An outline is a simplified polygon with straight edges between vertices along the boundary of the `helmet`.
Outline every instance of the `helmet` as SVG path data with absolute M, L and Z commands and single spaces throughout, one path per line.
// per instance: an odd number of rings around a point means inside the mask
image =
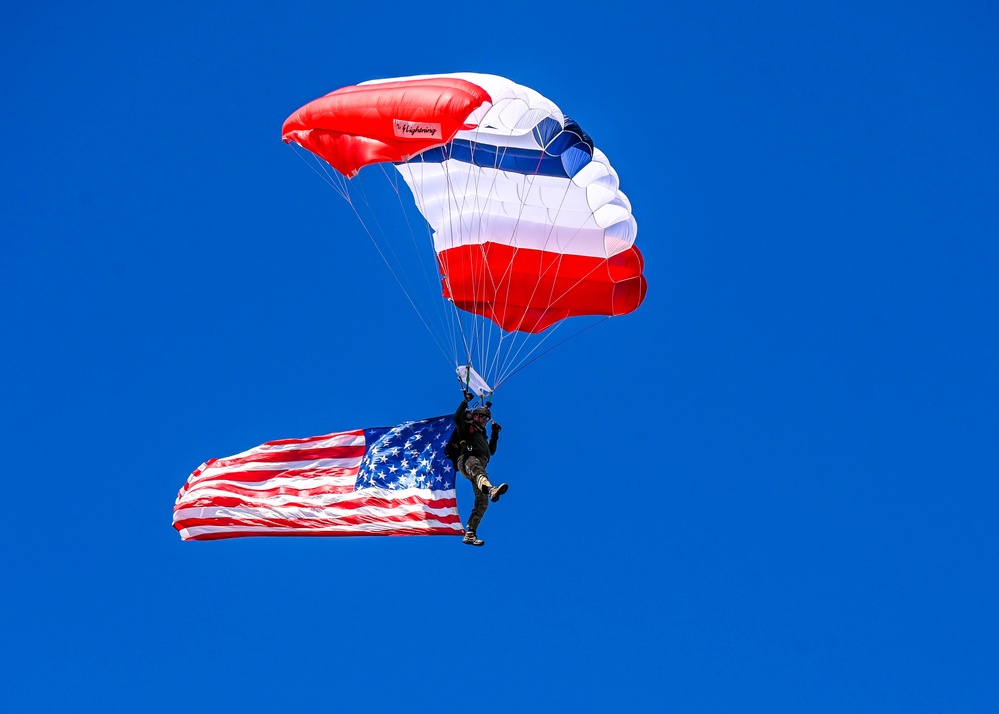
M 484 415 L 487 419 L 491 419 L 491 412 L 489 408 L 484 407 L 480 407 L 473 410 L 472 413 L 473 416 L 480 415 Z

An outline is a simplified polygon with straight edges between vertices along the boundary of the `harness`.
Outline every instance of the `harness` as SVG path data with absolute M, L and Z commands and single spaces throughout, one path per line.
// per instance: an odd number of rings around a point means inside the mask
M 459 427 L 455 427 L 444 449 L 444 456 L 456 462 L 461 455 L 472 453 L 472 446 L 467 438 L 460 438 Z

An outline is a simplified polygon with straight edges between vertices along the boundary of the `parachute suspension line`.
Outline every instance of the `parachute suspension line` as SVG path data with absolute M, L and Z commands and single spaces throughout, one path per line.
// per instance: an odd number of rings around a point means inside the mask
M 557 302 L 579 285 L 588 277 L 596 271 L 598 266 L 594 266 L 590 271 L 580 277 L 576 282 L 571 285 L 567 286 L 563 292 L 557 296 L 554 295 L 555 288 L 554 283 L 552 289 L 552 301 Z M 582 229 L 582 224 L 576 230 L 574 234 L 568 238 L 566 245 L 571 245 Z M 560 213 L 568 195 L 568 185 L 556 214 Z M 590 216 L 596 226 L 595 212 L 591 209 Z M 565 256 L 561 253 L 558 258 L 559 266 Z
M 501 275 L 490 275 L 486 255 L 492 212 L 487 209 L 491 202 L 502 203 L 505 196 L 498 191 L 499 173 L 492 173 L 492 179 L 485 179 L 486 174 L 473 172 L 458 174 L 452 172 L 450 160 L 442 163 L 447 204 L 442 203 L 443 218 L 450 228 L 439 237 L 441 249 L 462 246 L 464 234 L 473 235 L 482 259 L 479 266 L 467 266 L 470 294 L 476 303 L 469 306 L 472 313 L 495 316 L 502 323 L 503 305 L 509 302 L 501 293 L 496 295 L 497 303 L 480 301 L 500 286 L 507 291 L 506 298 L 512 295 L 513 283 L 511 273 L 521 249 L 516 247 L 517 237 L 525 224 L 529 207 L 550 205 L 548 218 L 542 226 L 540 251 L 536 279 L 526 303 L 533 304 L 538 297 L 541 305 L 554 306 L 597 269 L 591 270 L 564 287 L 553 279 L 546 286 L 542 278 L 547 274 L 558 274 L 561 266 L 567 259 L 562 250 L 583 230 L 585 223 L 578 226 L 575 235 L 560 235 L 557 230 L 558 220 L 568 201 L 572 186 L 567 183 L 556 206 L 542 196 L 537 174 L 521 173 L 519 195 L 522 200 L 517 214 L 509 216 L 512 220 L 512 258 Z M 561 339 L 567 328 L 560 319 L 542 333 L 519 331 L 506 332 L 488 318 L 477 320 L 471 318 L 451 300 L 456 323 L 465 341 L 466 364 L 476 364 L 495 388 L 525 367 L 550 351 L 599 323 L 594 323 Z M 500 163 L 511 147 L 502 146 L 496 165 Z M 524 326 L 531 327 L 532 314 L 526 312 Z M 470 139 L 472 153 L 476 151 L 475 136 Z M 456 257 L 464 261 L 468 252 L 458 252 Z M 470 321 L 468 332 L 461 316 Z M 552 250 L 552 242 L 557 239 L 560 244 Z M 450 276 L 444 275 L 445 285 L 450 283 Z M 532 205 L 531 195 L 538 197 Z M 449 284 L 449 292 L 456 294 Z
M 407 172 L 411 182 L 413 198 L 421 215 L 425 215 L 426 203 L 422 191 L 420 191 L 410 162 L 400 162 L 395 165 L 400 175 Z M 423 251 L 419 249 L 418 240 L 416 233 L 409 218 L 409 214 L 396 184 L 390 180 L 390 184 L 396 191 L 400 206 L 410 232 L 411 239 L 418 254 L 421 265 L 425 266 L 422 255 Z M 439 318 L 441 340 L 445 338 L 447 324 L 445 318 L 441 317 L 442 312 L 436 305 Z M 452 359 L 455 355 L 454 340 L 446 341 L 450 343 Z M 428 225 L 427 230 L 428 237 L 432 244 L 432 230 Z M 424 268 L 425 279 L 430 283 L 430 278 L 425 267 Z M 449 357 L 445 352 L 445 358 Z
M 445 160 L 441 165 L 446 184 L 447 234 L 447 244 L 445 249 L 462 248 L 463 242 L 454 238 L 462 235 L 467 219 L 470 231 L 475 226 L 467 216 L 466 205 L 468 192 L 459 187 L 451 172 L 449 160 Z M 471 366 L 475 358 L 475 352 L 482 344 L 480 335 L 476 330 L 475 321 L 463 316 L 452 296 L 452 304 L 457 323 L 462 325 L 462 334 L 465 335 L 465 320 L 468 319 L 468 335 L 465 339 L 465 364 Z M 477 275 L 472 274 L 472 293 L 477 296 Z M 453 297 L 456 293 L 450 283 L 450 276 L 455 270 L 449 265 L 449 291 Z M 464 252 L 460 250 L 450 255 L 451 260 L 456 253 L 461 260 L 465 260 Z M 466 175 L 466 189 L 470 178 Z M 459 274 L 465 274 L 466 270 L 461 270 Z
M 508 368 L 510 358 L 516 354 L 514 350 L 518 343 L 529 339 L 521 336 L 527 334 L 517 331 L 500 335 L 496 354 L 497 360 L 497 380 L 503 373 Z M 509 303 L 509 296 L 513 283 L 510 276 L 520 248 L 514 247 L 510 262 L 501 280 L 506 280 L 506 288 L 507 294 L 504 302 Z M 511 241 L 516 247 L 516 236 L 519 231 L 524 209 L 523 203 L 515 220 Z M 525 197 L 530 192 L 529 177 L 525 175 L 523 181 L 525 185 L 524 193 Z M 502 353 L 501 346 L 503 342 L 507 342 L 506 351 Z M 542 275 L 539 267 L 538 281 Z
M 494 381 L 499 378 L 505 368 L 504 366 L 512 352 L 512 347 L 517 344 L 518 339 L 524 339 L 525 334 L 518 331 L 507 332 L 497 327 L 495 331 L 496 339 L 496 344 L 491 353 L 492 357 L 491 371 Z M 514 282 L 511 277 L 518 249 L 514 247 L 510 262 L 501 275 L 493 276 L 494 285 L 506 283 L 506 294 L 502 299 L 502 305 L 509 305 L 509 298 Z M 509 237 L 510 244 L 515 245 L 524 211 L 525 203 L 520 203 L 518 214 L 515 218 L 512 231 Z M 505 198 L 497 191 L 497 183 L 499 179 L 500 173 L 496 172 L 488 189 L 490 197 L 494 196 L 497 202 L 502 203 Z M 510 147 L 504 146 L 497 157 L 497 166 L 502 164 Z M 529 186 L 525 186 L 522 195 L 525 199 L 529 192 Z M 523 175 L 522 183 L 528 183 L 527 175 Z
M 516 373 L 517 367 L 554 333 L 562 325 L 560 320 L 554 327 L 546 330 L 533 349 L 529 351 L 525 357 L 521 359 L 521 354 L 531 343 L 534 333 L 525 333 L 520 337 L 521 333 L 513 333 L 503 362 L 498 370 L 497 385 L 506 380 L 509 374 Z M 527 301 L 530 305 L 539 288 L 544 269 L 543 254 L 539 260 L 537 277 L 530 297 Z M 528 195 L 533 187 L 535 176 L 524 175 L 525 188 L 524 195 Z M 546 249 L 554 227 L 553 221 L 542 247 L 542 252 Z M 514 232 L 518 231 L 523 213 L 523 206 L 520 214 L 517 219 Z M 515 247 L 513 257 L 514 261 L 520 249 Z M 552 305 L 549 299 L 548 306 Z
M 316 173 L 348 203 L 384 262 L 442 353 L 447 358 L 446 353 L 439 337 L 426 321 L 396 270 L 392 262 L 382 248 L 382 243 L 391 247 L 391 242 L 386 239 L 385 233 L 377 219 L 377 212 L 373 210 L 359 182 L 353 182 L 338 172 L 331 170 L 329 164 L 309 152 L 311 160 L 301 153 L 305 150 L 293 143 L 292 145 L 296 152 L 307 164 Z M 374 217 L 374 223 L 381 241 L 376 238 L 375 233 L 357 208 L 351 189 Z M 402 264 L 392 251 L 397 263 Z
M 558 320 L 553 327 L 545 331 L 545 336 L 524 355 L 520 355 L 529 346 L 529 340 L 525 337 L 515 348 L 511 347 L 495 384 L 496 389 L 504 381 L 534 361 L 567 341 L 601 323 L 604 320 L 597 321 L 586 328 L 570 335 L 539 355 L 527 361 L 563 324 L 564 320 Z M 569 194 L 570 184 L 567 184 L 549 225 L 549 229 L 541 249 L 549 255 L 548 245 L 554 235 L 559 215 L 564 207 Z M 595 268 L 588 273 L 582 276 L 572 285 L 566 287 L 561 294 L 555 295 L 556 283 L 552 282 L 547 301 L 548 306 L 554 305 L 587 277 L 594 272 Z M 541 286 L 541 280 L 545 267 L 544 260 L 538 265 L 539 275 L 531 296 L 531 302 Z M 558 273 L 565 256 L 561 251 L 555 251 L 555 273 Z M 525 188 L 525 197 L 533 186 L 534 176 L 525 176 L 525 182 L 532 185 Z M 582 229 L 581 224 L 576 230 L 575 235 L 568 238 L 567 246 Z M 590 211 L 590 217 L 594 217 L 594 212 Z
M 449 265 L 444 278 L 451 296 L 448 300 L 451 312 L 453 329 L 461 338 L 461 345 L 464 351 L 460 361 L 456 358 L 456 364 L 471 365 L 476 342 L 476 335 L 474 329 L 474 321 L 467 322 L 463 312 L 458 306 L 454 297 L 456 290 L 450 279 L 455 270 L 450 263 L 456 254 L 452 252 L 449 256 Z M 442 162 L 442 169 L 445 181 L 445 192 L 447 215 L 447 229 L 444 235 L 439 236 L 442 251 L 462 246 L 460 242 L 455 240 L 454 224 L 455 220 L 453 213 L 458 196 L 447 162 Z M 464 257 L 459 251 L 458 255 L 463 262 Z M 458 214 L 460 220 L 460 208 Z
M 589 276 L 596 272 L 597 266 L 581 276 L 572 284 L 565 287 L 561 293 L 555 294 L 556 286 L 554 280 L 547 301 L 549 306 L 556 304 Z M 550 228 L 542 248 L 547 252 L 548 244 L 554 233 L 555 225 L 569 195 L 569 185 L 567 184 L 550 225 Z M 516 353 L 515 358 L 525 360 L 532 354 L 559 328 L 564 324 L 564 320 L 559 320 L 540 343 L 530 350 L 523 358 L 519 358 L 520 350 Z M 571 335 L 537 357 L 531 360 L 531 363 L 549 351 L 606 320 L 606 317 Z M 555 265 L 560 267 L 565 258 L 565 254 L 560 251 L 556 251 Z M 578 236 L 583 227 L 582 223 L 576 230 L 574 235 L 568 237 L 565 246 L 571 245 L 576 236 Z M 508 373 L 504 371 L 503 381 L 521 370 L 518 368 Z M 539 280 L 532 297 L 537 294 L 537 290 L 540 286 L 540 273 Z M 591 209 L 589 217 L 594 218 L 595 214 Z M 520 347 L 526 347 L 527 343 L 525 341 Z M 539 270 L 543 270 L 544 265 L 540 265 Z M 555 267 L 555 272 L 559 273 L 559 268 Z
M 448 190 L 448 204 L 449 214 L 454 210 L 454 215 L 449 215 L 449 226 L 454 226 L 456 222 L 460 227 L 457 236 L 463 236 L 466 224 L 469 232 L 482 230 L 482 212 L 478 210 L 478 177 L 472 172 L 465 174 L 465 186 L 458 186 L 450 170 L 451 164 L 447 163 L 445 168 Z M 486 321 L 479 321 L 463 312 L 455 305 L 456 316 L 467 324 L 472 337 L 466 356 L 467 363 L 472 364 L 476 359 L 480 360 L 480 367 L 486 380 L 491 382 L 491 376 L 488 369 L 488 365 L 484 360 Z M 472 294 L 477 302 L 484 273 L 469 270 Z M 460 239 L 456 242 L 452 240 L 451 247 L 462 248 L 464 243 Z M 465 251 L 459 251 L 462 261 L 466 260 Z M 455 234 L 453 230 L 449 235 L 453 238 Z M 487 268 L 483 262 L 483 272 Z M 475 189 L 468 190 L 470 185 Z M 472 206 L 467 205 L 471 200 Z
M 488 276 L 488 263 L 485 259 L 489 214 L 479 210 L 472 210 L 471 215 L 465 210 L 468 200 L 502 201 L 502 196 L 495 191 L 498 174 L 494 174 L 493 181 L 488 187 L 474 183 L 474 191 L 463 190 L 458 194 L 453 180 L 445 165 L 450 195 L 448 208 L 457 207 L 458 220 L 463 220 L 470 215 L 478 222 L 468 224 L 469 230 L 477 230 L 480 240 L 476 241 L 483 256 L 482 271 L 471 272 L 473 295 L 481 294 L 477 283 L 490 279 L 494 284 L 507 278 L 509 273 L 499 276 Z M 490 375 L 490 381 L 496 380 L 491 375 L 500 376 L 518 365 L 510 363 L 511 357 L 516 358 L 534 336 L 527 333 L 505 332 L 489 320 L 481 320 L 476 343 L 485 374 Z M 529 193 L 534 183 L 534 176 L 523 174 L 524 196 Z M 525 207 L 522 203 L 514 224 L 513 239 L 518 231 Z M 535 292 L 540 282 L 543 265 L 539 265 L 538 282 L 535 286 Z M 498 305 L 488 304 L 489 311 L 495 314 Z M 497 339 L 496 346 L 492 344 L 494 331 Z M 507 290 L 512 289 L 512 282 L 507 281 Z M 473 209 L 482 208 L 476 203 Z M 507 152 L 507 147 L 503 147 L 503 152 Z M 476 182 L 481 174 L 476 174 Z M 507 270 L 513 269 L 511 263 Z M 514 248 L 514 257 L 518 249 Z M 480 291 L 484 295 L 489 291 Z
M 498 379 L 517 367 L 519 356 L 531 341 L 534 333 L 513 333 L 509 335 L 510 343 L 505 353 L 502 363 L 498 368 Z M 548 230 L 542 248 L 542 253 L 539 257 L 538 274 L 527 303 L 531 304 L 540 287 L 545 265 L 544 259 L 547 252 L 548 244 L 553 234 L 558 214 L 556 210 L 555 218 L 549 222 Z M 520 226 L 528 201 L 526 200 L 535 186 L 537 174 L 523 174 L 523 196 L 525 200 L 521 203 L 520 210 L 515 222 L 514 231 L 514 237 L 519 232 Z M 515 247 L 510 267 L 512 269 L 513 264 L 520 249 Z M 508 280 L 507 285 L 508 294 L 512 286 L 512 280 Z M 549 307 L 553 304 L 550 295 L 547 303 Z M 568 186 L 562 200 L 563 204 L 568 191 Z M 544 342 L 548 338 L 547 334 L 540 342 Z M 540 158 L 536 169 L 540 168 Z
M 505 381 L 512 375 L 517 373 L 527 359 L 535 352 L 548 340 L 554 336 L 555 332 L 561 328 L 563 322 L 559 321 L 553 326 L 545 331 L 540 338 L 534 341 L 533 345 L 522 358 L 520 354 L 532 344 L 530 340 L 521 340 L 517 346 L 516 352 L 511 359 L 507 360 L 504 368 L 497 377 L 497 385 Z
M 495 354 L 497 379 L 501 375 L 504 369 L 504 365 L 512 351 L 512 346 L 517 344 L 519 332 L 504 333 L 500 332 Z M 523 217 L 527 197 L 530 193 L 529 176 L 524 174 L 522 180 L 524 187 L 523 197 L 525 200 L 521 202 L 510 239 L 512 245 L 516 245 L 516 237 L 520 229 L 520 223 Z M 509 296 L 513 286 L 513 282 L 510 278 L 519 248 L 514 247 L 513 254 L 504 274 L 499 277 L 499 282 L 506 281 L 506 294 L 503 299 L 504 304 L 509 304 Z M 506 155 L 508 146 L 503 148 L 497 163 L 501 162 Z M 503 342 L 509 343 L 503 353 Z M 495 191 L 495 182 L 490 189 Z M 497 196 L 498 200 L 502 200 L 502 196 Z
M 417 235 L 418 230 L 414 227 L 400 191 L 399 180 L 400 172 L 394 169 L 387 171 L 384 164 L 378 164 L 386 181 L 394 191 L 402 214 L 406 223 L 412 245 L 417 257 L 428 293 L 434 297 L 439 290 L 440 286 L 435 259 L 432 271 L 426 259 L 428 251 L 433 255 L 433 242 L 432 229 L 425 222 L 421 237 Z M 431 299 L 432 308 L 436 314 L 436 322 L 440 327 L 436 338 L 446 359 L 448 356 L 444 349 L 450 343 L 452 357 L 457 365 L 457 353 L 452 326 L 450 340 L 445 340 L 449 326 L 448 311 L 437 299 Z M 423 200 L 422 194 L 418 196 L 413 191 L 414 197 L 418 202 Z M 411 168 L 407 168 L 412 179 L 413 173 Z M 420 205 L 421 215 L 424 209 Z
M 450 307 L 451 326 L 455 353 L 455 365 L 471 364 L 474 336 L 471 343 L 460 310 L 454 300 L 455 291 L 450 278 L 452 270 L 449 265 L 447 272 L 442 270 L 443 278 L 451 296 L 448 300 Z M 456 247 L 454 237 L 454 218 L 452 210 L 456 195 L 446 161 L 441 164 L 446 186 L 445 195 L 447 210 L 447 230 L 437 234 L 437 239 L 442 242 L 441 251 Z M 464 358 L 459 361 L 457 352 L 459 335 L 464 349 Z M 453 253 L 449 258 L 453 258 Z
M 330 165 L 310 152 L 303 149 L 296 143 L 291 143 L 290 145 L 298 156 L 303 160 L 310 169 L 318 175 L 342 197 L 349 202 L 350 201 L 348 192 L 347 179 L 341 174 L 335 171 L 331 171 Z M 303 155 L 307 152 L 308 156 Z
M 451 281 L 451 268 L 445 271 L 443 262 L 438 258 L 443 293 L 443 285 L 447 285 L 447 292 L 449 296 L 446 300 L 448 310 L 449 322 L 455 354 L 455 365 L 471 365 L 472 341 L 473 337 L 469 332 L 462 317 L 462 312 L 458 307 L 454 299 L 455 291 Z M 451 227 L 450 208 L 454 193 L 446 166 L 444 165 L 449 220 L 447 232 L 435 237 L 441 241 L 441 252 L 455 246 L 455 241 Z M 454 253 L 450 253 L 449 260 L 453 259 Z
M 444 163 L 444 169 L 448 190 L 448 198 L 449 226 L 459 225 L 457 235 L 462 236 L 466 230 L 470 233 L 477 232 L 481 236 L 484 229 L 481 208 L 478 203 L 480 190 L 477 174 L 470 172 L 465 175 L 465 186 L 458 186 L 456 179 L 450 171 L 450 164 Z M 468 364 L 478 361 L 484 377 L 487 381 L 492 382 L 488 337 L 492 323 L 485 319 L 478 320 L 470 316 L 461 317 L 468 314 L 455 306 L 455 313 L 463 324 L 466 319 L 472 338 L 466 355 Z M 470 288 L 475 302 L 472 313 L 481 313 L 478 297 L 486 292 L 483 288 L 488 278 L 488 266 L 485 260 L 485 249 L 480 243 L 477 248 L 483 255 L 480 270 L 461 271 L 470 277 Z M 456 242 L 452 240 L 449 247 L 461 248 L 464 243 L 460 240 Z M 466 260 L 464 251 L 458 251 L 462 261 Z M 449 233 L 452 238 L 456 234 L 453 230 Z M 490 310 L 494 309 L 494 305 L 486 305 Z
M 503 330 L 495 323 L 489 319 L 480 321 L 480 343 L 484 370 L 490 382 L 495 382 L 495 366 L 498 360 L 502 346 Z M 486 254 L 486 243 L 489 236 L 491 212 L 483 210 L 473 211 L 478 219 L 477 229 L 479 250 L 482 254 L 482 269 L 483 295 L 492 294 L 486 281 L 495 284 L 497 279 L 489 273 L 489 265 Z M 494 197 L 499 202 L 502 198 L 495 189 L 498 174 L 494 174 L 491 182 L 486 186 L 479 184 L 484 174 L 475 173 L 475 190 L 470 192 L 477 204 L 480 199 L 487 205 Z M 488 306 L 490 312 L 494 317 L 497 313 L 498 304 L 494 303 Z M 493 334 L 497 335 L 495 347 L 493 343 Z M 472 141 L 472 152 L 476 148 L 474 140 Z M 476 204 L 475 209 L 481 208 Z
M 474 339 L 470 344 L 468 331 L 461 317 L 463 313 L 452 298 L 444 301 L 450 303 L 450 310 L 446 307 L 441 308 L 448 320 L 442 320 L 442 324 L 449 328 L 453 360 L 452 364 L 456 367 L 463 364 L 469 364 L 474 346 Z M 440 242 L 441 250 L 455 246 L 452 227 L 454 220 L 452 213 L 456 197 L 451 178 L 447 171 L 447 164 L 442 162 L 442 169 L 445 173 L 446 187 L 441 204 L 443 211 L 444 205 L 443 198 L 447 201 L 447 226 L 435 234 L 428 223 L 428 231 L 433 249 L 437 250 L 436 242 Z M 428 205 L 422 181 L 417 181 L 411 163 L 407 163 L 407 169 L 418 208 L 424 216 L 430 215 L 426 209 Z M 450 282 L 450 271 L 437 274 L 438 281 L 434 288 L 434 293 L 439 294 L 442 278 L 451 296 L 455 294 Z M 464 358 L 459 360 L 459 336 L 460 343 L 464 348 Z
M 609 319 L 608 315 L 604 317 L 576 333 L 571 334 L 561 341 L 553 345 L 543 352 L 532 359 L 520 363 L 516 369 L 504 376 L 502 380 L 498 381 L 492 386 L 495 391 L 502 383 L 511 378 L 531 364 L 572 339 L 579 336 Z M 539 349 L 544 340 L 533 348 L 531 353 Z
M 424 281 L 433 294 L 439 295 L 442 280 L 451 296 L 458 294 L 451 284 L 451 275 L 467 274 L 469 281 L 467 288 L 475 303 L 467 311 L 459 308 L 453 297 L 436 303 L 427 315 L 417 302 L 400 272 L 414 261 L 402 262 L 395 251 L 396 241 L 389 241 L 361 183 L 347 180 L 320 161 L 324 179 L 349 203 L 387 266 L 443 354 L 455 367 L 476 365 L 493 390 L 542 356 L 600 323 L 595 323 L 552 344 L 566 329 L 560 319 L 542 333 L 519 331 L 506 332 L 489 318 L 475 319 L 475 313 L 501 317 L 504 308 L 483 297 L 492 294 L 492 287 L 504 285 L 508 299 L 514 286 L 510 272 L 521 249 L 516 247 L 517 237 L 525 223 L 530 194 L 537 195 L 538 176 L 530 173 L 521 174 L 519 213 L 512 217 L 512 258 L 501 275 L 491 275 L 486 257 L 492 214 L 486 209 L 491 202 L 502 203 L 505 196 L 498 191 L 499 173 L 493 173 L 491 179 L 484 179 L 485 174 L 473 172 L 454 173 L 451 161 L 442 162 L 444 184 L 440 189 L 442 230 L 436 234 L 429 223 L 424 224 L 425 237 L 409 215 L 400 185 L 400 176 L 405 172 L 421 215 L 428 216 L 428 189 L 416 173 L 421 164 L 417 156 L 415 161 L 396 164 L 401 173 L 388 172 L 384 165 L 378 166 L 400 205 Z M 543 235 L 536 282 L 531 288 L 528 305 L 541 296 L 541 305 L 553 306 L 577 285 L 586 279 L 586 274 L 556 293 L 558 286 L 554 280 L 547 285 L 548 296 L 541 295 L 546 267 L 557 272 L 565 257 L 559 249 L 550 250 L 550 244 L 558 236 L 556 229 L 558 218 L 568 199 L 571 187 L 567 184 L 557 207 L 551 206 Z M 419 245 L 425 240 L 441 250 L 463 247 L 465 233 L 478 238 L 471 242 L 481 253 L 480 265 L 462 270 L 460 265 L 452 265 L 453 271 L 442 271 L 439 259 L 431 266 Z M 466 261 L 467 251 L 454 251 L 450 258 Z M 359 203 L 373 213 L 370 224 L 359 209 Z M 572 244 L 573 236 L 561 236 L 560 243 Z M 503 145 L 497 165 L 510 148 Z M 531 314 L 524 314 L 524 326 L 530 326 Z M 436 312 L 438 329 L 428 318 Z M 450 308 L 439 303 L 450 302 Z M 497 300 L 506 302 L 498 293 Z
M 355 204 L 349 193 L 346 199 L 380 255 L 399 286 L 431 336 L 437 344 L 438 348 L 446 358 L 447 354 L 438 336 L 427 322 L 424 316 L 410 294 L 404 282 L 400 277 L 393 263 L 386 254 L 379 241 Z M 369 209 L 373 216 L 375 225 L 382 240 L 387 246 L 392 243 L 386 239 L 385 233 L 377 219 L 377 212 L 373 210 L 360 184 L 350 184 L 361 202 Z M 392 250 L 393 257 L 397 257 Z

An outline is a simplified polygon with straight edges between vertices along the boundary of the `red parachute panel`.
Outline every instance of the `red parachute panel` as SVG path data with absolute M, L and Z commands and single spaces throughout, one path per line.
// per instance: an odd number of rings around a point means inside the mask
M 541 332 L 560 320 L 573 316 L 596 315 L 616 316 L 632 312 L 643 302 L 648 285 L 642 273 L 644 261 L 636 246 L 608 259 L 519 248 L 488 242 L 481 245 L 468 245 L 441 251 L 438 255 L 444 297 L 452 300 L 459 308 L 490 319 L 506 331 Z
M 491 100 L 487 92 L 477 85 L 462 79 L 438 77 L 344 87 L 302 106 L 286 120 L 282 129 L 283 141 L 296 143 L 321 157 L 345 176 L 353 176 L 360 168 L 371 163 L 403 161 L 428 148 L 448 143 L 460 129 L 466 128 L 465 120 L 477 107 Z

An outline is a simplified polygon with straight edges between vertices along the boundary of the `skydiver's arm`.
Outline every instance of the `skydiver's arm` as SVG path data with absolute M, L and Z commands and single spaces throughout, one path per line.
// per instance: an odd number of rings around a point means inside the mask
M 456 425 L 461 426 L 464 424 L 464 417 L 469 401 L 469 396 L 466 395 L 465 399 L 459 405 L 454 415 L 454 421 Z
M 499 434 L 501 430 L 500 426 L 494 422 L 493 422 L 489 445 L 490 454 L 495 456 L 498 440 Z

